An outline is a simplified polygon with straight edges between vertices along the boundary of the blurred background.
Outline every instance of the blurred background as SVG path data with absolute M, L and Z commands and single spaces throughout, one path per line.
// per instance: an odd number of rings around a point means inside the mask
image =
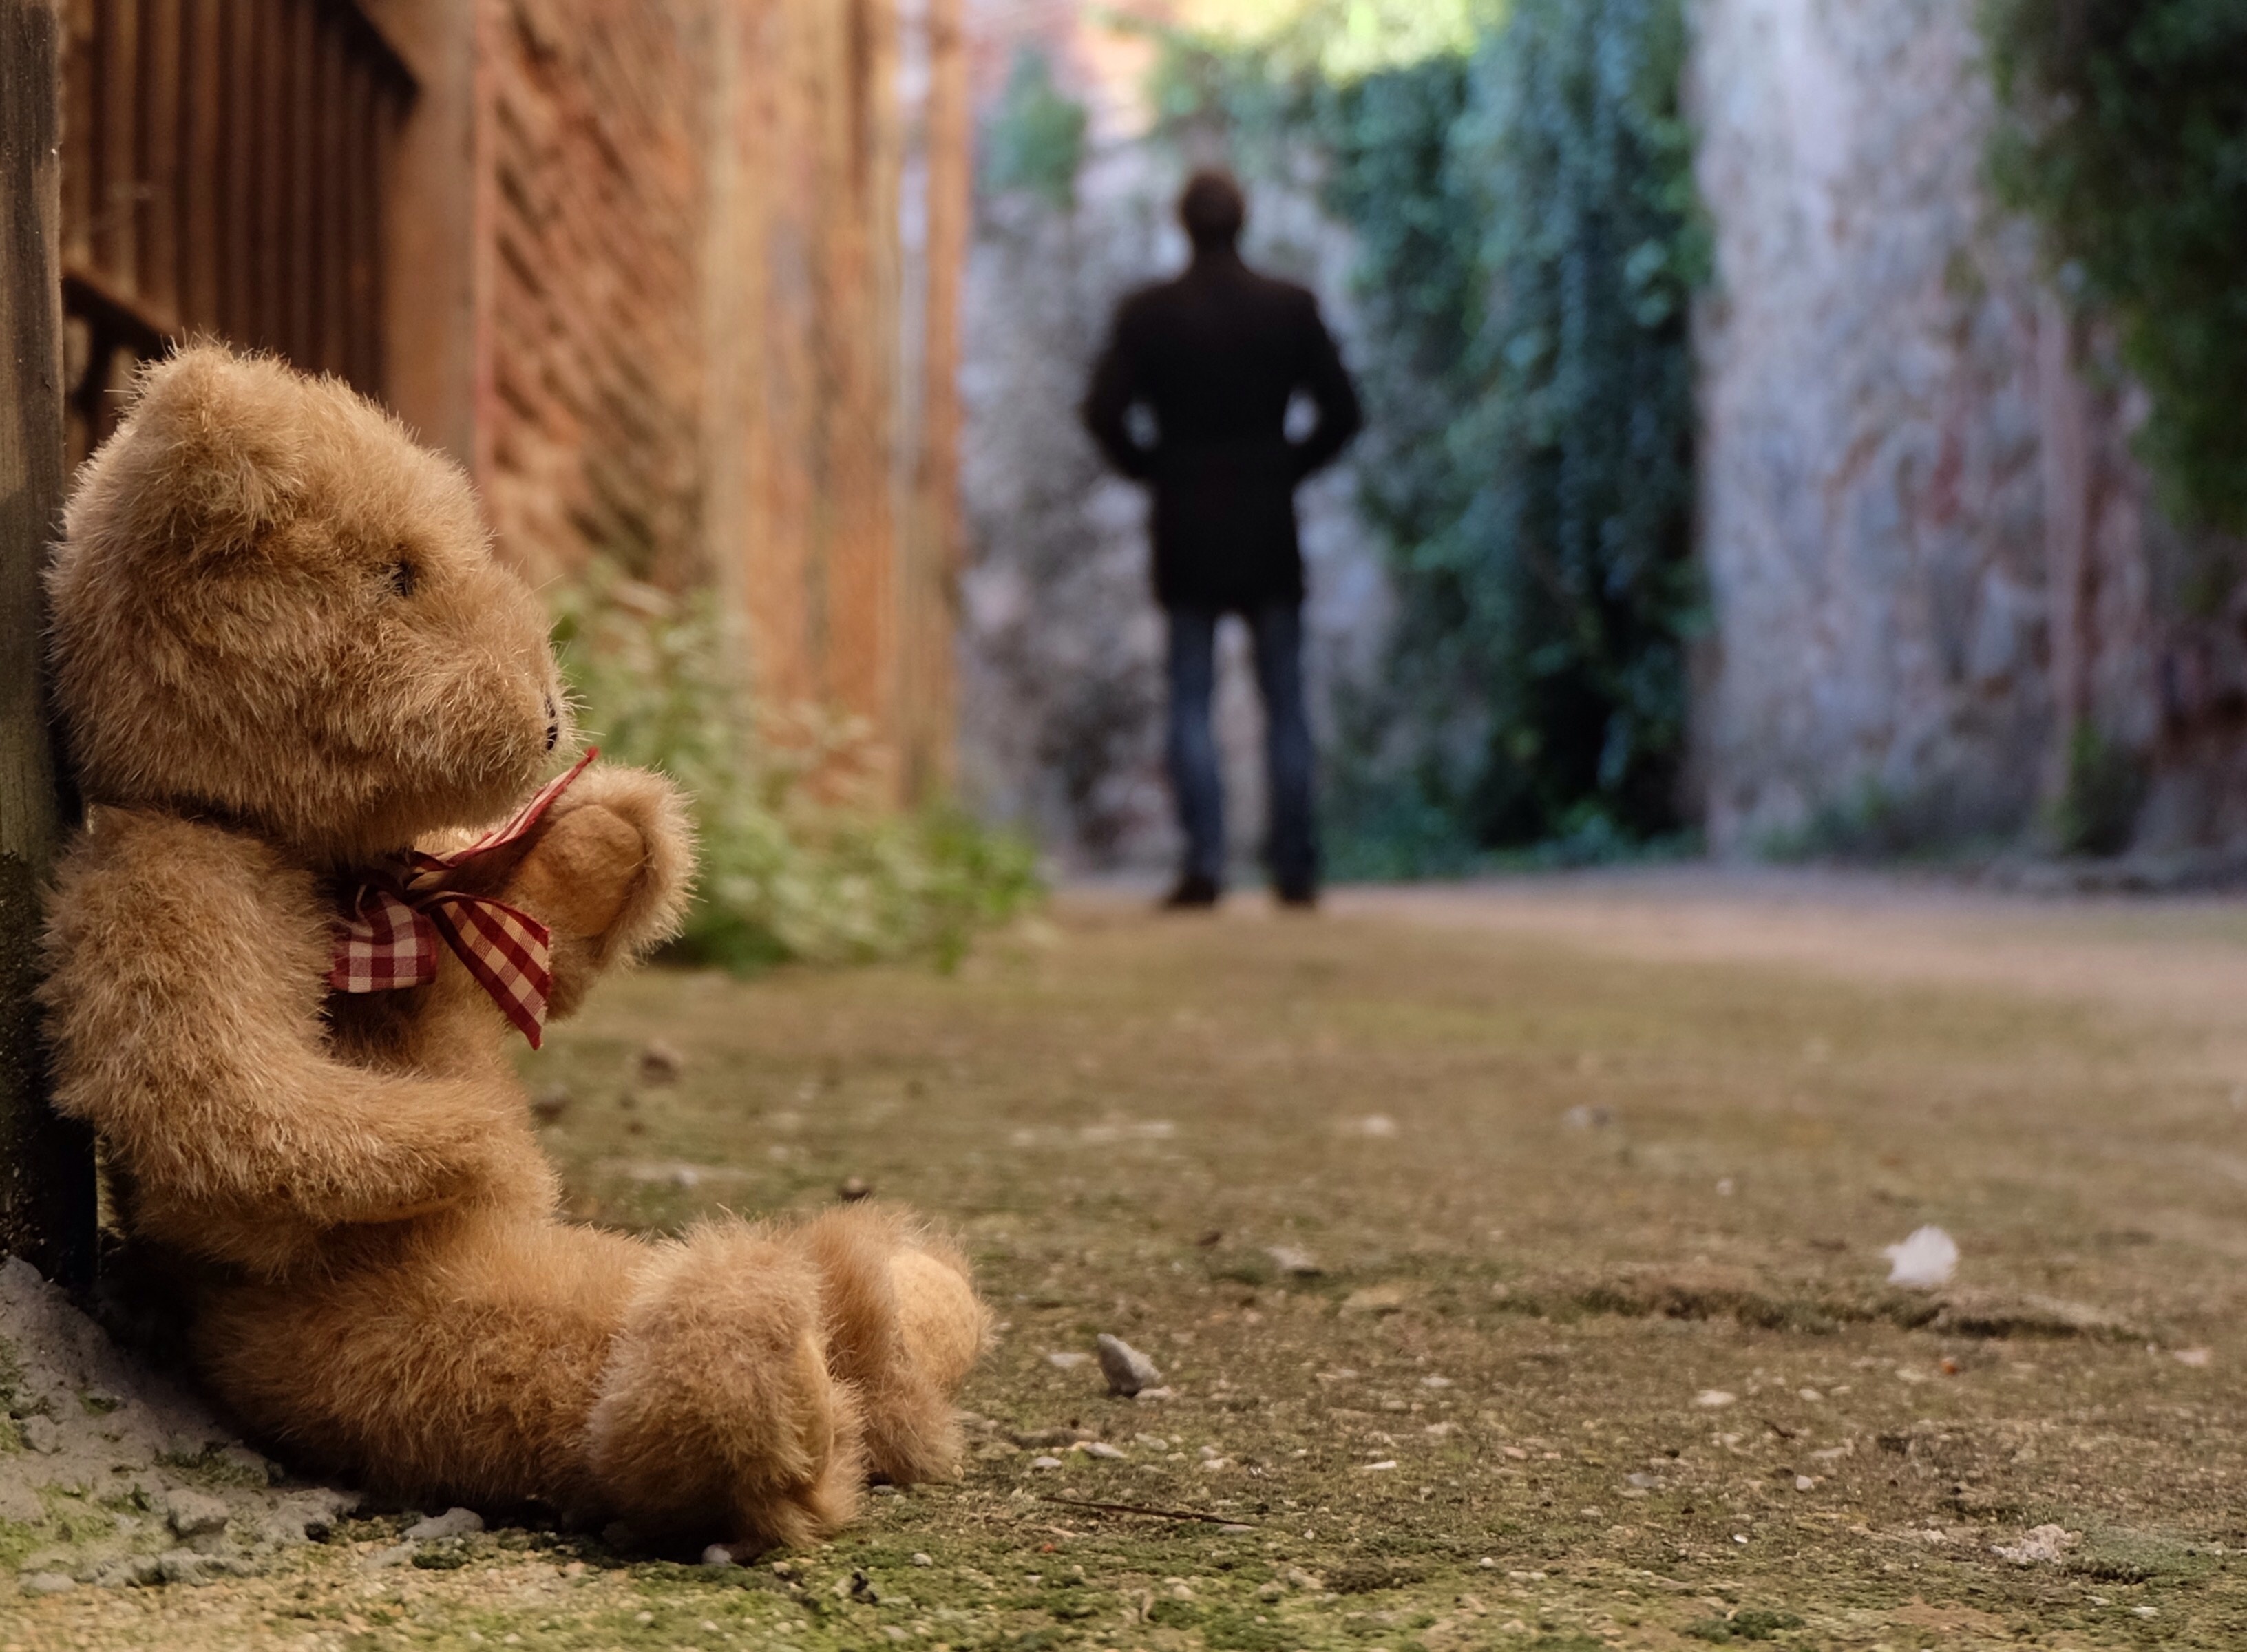
M 1178 853 L 1160 768 L 1159 615 L 1147 594 L 1141 495 L 1103 470 L 1074 412 L 1115 299 L 1184 259 L 1169 204 L 1192 167 L 1230 164 L 1250 191 L 1249 259 L 1317 290 L 1368 396 L 1368 437 L 1303 493 L 1314 687 L 1334 872 L 1383 878 L 1666 857 L 1947 858 L 2035 877 L 2177 882 L 2223 873 L 2247 843 L 2247 420 L 2239 17 L 2208 0 L 71 0 L 66 58 L 63 223 L 74 454 L 105 433 L 131 365 L 188 332 L 214 332 L 350 378 L 472 469 L 505 556 L 549 592 L 590 727 L 615 754 L 671 767 L 700 796 L 713 864 L 691 949 L 721 962 L 945 952 L 1059 876 L 1160 871 Z M 1241 638 L 1228 638 L 1219 718 L 1242 858 L 1260 829 L 1258 724 Z

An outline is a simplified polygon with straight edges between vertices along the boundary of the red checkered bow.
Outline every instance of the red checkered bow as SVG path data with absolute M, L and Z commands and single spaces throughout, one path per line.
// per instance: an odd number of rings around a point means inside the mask
M 328 983 L 334 991 L 361 993 L 425 985 L 436 979 L 440 936 L 534 1048 L 539 1048 L 552 981 L 550 929 L 528 915 L 495 898 L 446 889 L 443 879 L 467 863 L 516 842 L 529 831 L 553 802 L 598 755 L 591 748 L 575 766 L 543 788 L 509 821 L 461 849 L 441 855 L 413 850 L 361 874 L 349 890 Z

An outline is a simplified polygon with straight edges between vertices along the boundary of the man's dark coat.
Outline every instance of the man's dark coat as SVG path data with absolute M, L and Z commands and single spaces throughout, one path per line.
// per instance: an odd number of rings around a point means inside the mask
M 1164 606 L 1240 611 L 1303 597 L 1303 575 L 1293 496 L 1296 484 L 1335 458 L 1361 427 L 1358 400 L 1311 292 L 1291 283 L 1258 275 L 1232 253 L 1205 251 L 1176 279 L 1142 290 L 1122 304 L 1083 409 L 1086 425 L 1119 472 L 1152 485 L 1155 593 Z M 1284 429 L 1290 399 L 1300 389 L 1313 399 L 1318 419 L 1304 439 L 1291 441 Z M 1151 412 L 1157 435 L 1151 447 L 1135 440 L 1128 417 L 1135 403 Z

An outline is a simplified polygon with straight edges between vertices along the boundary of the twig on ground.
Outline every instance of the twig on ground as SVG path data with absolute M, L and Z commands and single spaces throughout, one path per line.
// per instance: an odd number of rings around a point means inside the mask
M 1197 1511 L 1178 1510 L 1133 1504 L 1081 1499 L 1048 1494 L 1042 1500 L 1062 1505 L 1103 1512 L 1123 1513 L 1226 1526 L 1253 1526 L 1255 1522 L 1230 1516 Z

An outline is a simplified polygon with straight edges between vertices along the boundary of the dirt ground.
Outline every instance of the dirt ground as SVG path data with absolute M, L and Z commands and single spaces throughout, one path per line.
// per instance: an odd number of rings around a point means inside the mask
M 614 986 L 525 1065 L 533 1094 L 569 1098 L 546 1131 L 582 1217 L 653 1231 L 710 1211 L 812 1209 L 855 1177 L 960 1232 L 1004 1325 L 966 1401 L 980 1421 L 963 1483 L 875 1496 L 862 1526 L 817 1552 L 724 1570 L 652 1561 L 555 1532 L 499 1531 L 397 1557 L 402 1515 L 354 1522 L 278 1575 L 208 1586 L 75 1591 L 0 1605 L 0 1647 L 970 1648 L 1448 1652 L 1462 1649 L 2247 1646 L 2241 1260 L 2247 1256 L 2247 904 L 2010 900 L 1887 881 L 1693 871 L 1342 895 L 1310 920 L 1241 901 L 1215 919 L 1153 918 L 1118 895 L 1077 894 L 945 976 L 908 969 L 731 979 L 657 971 Z M 1952 1287 L 1891 1289 L 1882 1250 L 1926 1223 L 1943 1226 L 1964 1253 Z M 1122 1335 L 1163 1366 L 1167 1397 L 1111 1400 L 1087 1355 L 1098 1332 Z M 650 1082 L 640 1059 L 652 1041 L 681 1057 L 675 1082 Z

